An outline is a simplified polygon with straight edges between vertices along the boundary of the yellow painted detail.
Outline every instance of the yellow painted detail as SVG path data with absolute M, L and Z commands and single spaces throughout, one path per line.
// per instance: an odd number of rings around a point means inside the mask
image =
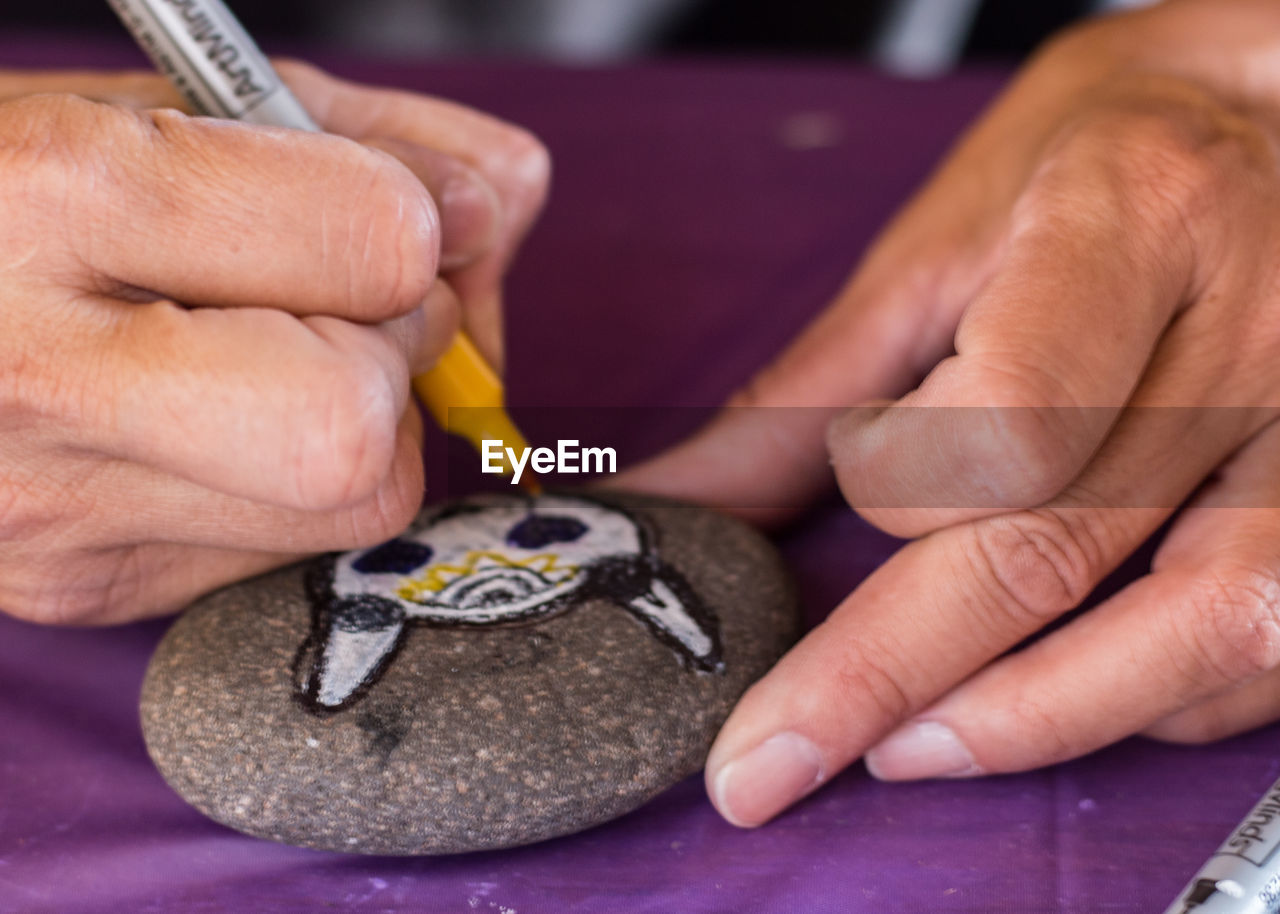
M 551 553 L 540 554 L 523 560 L 514 559 L 497 552 L 485 550 L 477 550 L 468 552 L 463 563 L 455 565 L 443 563 L 428 566 L 420 575 L 403 580 L 395 592 L 402 599 L 413 602 L 419 602 L 440 591 L 455 581 L 494 567 L 523 568 L 533 571 L 556 583 L 563 583 L 577 574 L 579 566 L 570 564 L 560 565 L 558 555 Z

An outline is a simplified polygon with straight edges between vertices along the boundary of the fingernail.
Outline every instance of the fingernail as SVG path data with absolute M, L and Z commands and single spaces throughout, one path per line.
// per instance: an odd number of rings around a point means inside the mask
M 713 786 L 715 805 L 729 822 L 740 827 L 754 827 L 764 823 L 820 785 L 824 778 L 822 759 L 816 747 L 806 738 L 788 730 L 773 736 L 746 753 L 724 765 L 714 777 Z
M 902 726 L 866 753 L 864 761 L 871 774 L 878 779 L 890 781 L 969 776 L 981 773 L 967 747 L 949 727 L 935 721 L 921 721 Z
M 455 269 L 475 259 L 487 250 L 496 235 L 498 220 L 498 206 L 495 192 L 481 178 L 469 173 L 462 173 L 449 178 L 441 190 L 437 203 L 440 214 L 442 236 L 441 269 Z

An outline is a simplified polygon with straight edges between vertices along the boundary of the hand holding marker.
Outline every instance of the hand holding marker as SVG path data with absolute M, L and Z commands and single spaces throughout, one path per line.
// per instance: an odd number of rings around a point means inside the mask
M 109 0 L 110 4 L 148 56 L 197 112 L 207 115 L 316 132 L 320 130 L 221 0 Z M 505 411 L 502 383 L 465 333 L 459 332 L 452 345 L 430 371 L 413 379 L 414 389 L 441 428 L 466 438 L 481 452 L 483 440 L 499 440 L 519 453 L 527 450 L 526 442 Z M 520 482 L 535 496 L 542 488 L 532 474 L 523 477 Z

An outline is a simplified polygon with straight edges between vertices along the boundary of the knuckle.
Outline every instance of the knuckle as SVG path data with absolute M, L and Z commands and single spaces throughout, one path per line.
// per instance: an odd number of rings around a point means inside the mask
M 439 254 L 439 217 L 434 203 L 426 188 L 402 165 L 389 155 L 351 143 L 358 156 L 358 164 L 344 179 L 353 190 L 350 211 L 329 223 L 342 228 L 342 242 L 327 248 L 338 253 L 331 265 L 345 273 L 355 317 L 376 322 L 404 314 L 421 304 L 435 280 Z
M 381 543 L 403 532 L 421 508 L 423 492 L 421 461 L 414 450 L 412 457 L 397 460 L 386 483 L 372 497 L 349 515 L 350 528 L 346 548 L 363 548 Z
M 1262 128 L 1247 117 L 1230 109 L 1202 88 L 1181 80 L 1148 77 L 1120 82 L 1087 119 L 1072 126 L 1049 157 L 1045 174 L 1051 177 L 1039 187 L 1068 219 L 1119 213 L 1156 234 L 1153 249 L 1187 240 L 1198 241 L 1197 226 L 1215 221 L 1206 218 L 1222 212 L 1224 196 L 1238 195 L 1238 189 L 1249 184 L 1245 177 L 1273 171 L 1271 145 Z M 1106 212 L 1097 213 L 1082 205 L 1081 184 L 1090 190 L 1093 204 Z
M 845 705 L 847 719 L 858 719 L 867 717 L 868 705 L 879 713 L 886 727 L 905 718 L 914 709 L 915 704 L 902 677 L 883 658 L 890 656 L 910 656 L 899 651 L 895 653 L 887 648 L 878 650 L 869 642 L 849 646 L 835 664 L 831 675 L 835 690 L 835 699 Z M 815 694 L 809 697 L 811 701 L 826 703 L 832 696 Z
M 1226 176 L 1218 157 L 1205 142 L 1172 117 L 1160 115 L 1148 115 L 1135 118 L 1122 129 L 1115 141 L 1119 146 L 1116 160 L 1122 182 L 1140 191 L 1137 199 L 1152 201 L 1156 213 L 1165 217 L 1181 219 L 1201 209 L 1213 198 L 1217 198 Z
M 1082 602 L 1094 586 L 1103 562 L 1101 545 L 1089 519 L 1080 513 L 1043 510 L 1008 517 L 997 517 L 977 523 L 971 528 L 972 548 L 965 548 L 986 605 L 1000 616 L 998 623 L 1012 618 L 1021 629 L 1034 630 Z
M 76 130 L 84 129 L 86 119 L 92 118 L 97 120 L 98 112 L 108 107 L 71 95 L 35 95 L 8 101 L 0 105 L 3 116 L 3 129 L 0 133 L 0 147 L 6 156 L 35 166 L 50 160 L 69 165 L 82 150 L 72 150 L 71 144 L 59 142 L 60 136 L 75 135 Z
M 368 498 L 377 490 L 390 469 L 394 458 L 397 418 L 395 411 L 396 397 L 384 372 L 370 361 L 347 356 L 328 372 L 324 384 L 306 391 L 303 409 L 299 410 L 297 444 L 292 468 L 298 506 L 308 510 L 337 510 Z
M 1088 748 L 1071 739 L 1063 725 L 1061 715 L 1053 711 L 1049 705 L 1025 696 L 1017 696 L 1009 705 L 994 712 L 999 732 L 1018 735 L 1019 749 L 1035 759 L 1035 765 L 1043 765 L 1052 760 L 1063 760 L 1077 755 Z
M 1213 685 L 1240 683 L 1280 666 L 1280 582 L 1271 570 L 1233 564 L 1209 569 L 1199 575 L 1193 586 L 1193 603 L 1182 629 L 1183 647 L 1194 660 L 1194 668 Z
M 84 265 L 98 263 L 97 249 L 109 249 L 124 224 L 131 230 L 147 230 L 160 219 L 182 212 L 187 205 L 181 182 L 174 180 L 174 152 L 193 148 L 183 131 L 190 119 L 176 109 L 140 110 L 120 105 L 88 103 L 94 107 L 80 118 L 81 130 L 96 129 L 99 136 L 92 153 L 79 158 L 68 180 L 64 217 L 66 237 Z
M 135 112 L 69 95 L 39 95 L 13 101 L 0 105 L 0 158 L 7 206 L 28 202 L 31 217 L 55 214 L 66 222 L 66 209 L 81 200 L 78 190 L 86 187 L 99 193 L 114 186 L 112 163 L 132 131 L 137 131 L 139 119 Z M 72 229 L 86 215 L 78 212 L 63 229 Z M 113 208 L 99 203 L 90 211 L 102 215 Z M 93 204 L 93 194 L 82 197 Z

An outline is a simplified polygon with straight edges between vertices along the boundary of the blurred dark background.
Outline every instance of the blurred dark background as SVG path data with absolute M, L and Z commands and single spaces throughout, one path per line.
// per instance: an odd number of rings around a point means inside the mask
M 942 71 L 965 59 L 1016 61 L 1058 27 L 1083 16 L 1150 0 L 734 0 L 229 0 L 234 11 L 268 49 L 283 44 L 319 42 L 365 53 L 402 56 L 533 56 L 572 62 L 592 62 L 641 56 L 701 54 L 846 57 L 868 61 L 901 73 L 925 75 Z M 103 0 L 64 0 L 47 4 L 0 0 L 7 28 L 118 35 L 120 28 Z

